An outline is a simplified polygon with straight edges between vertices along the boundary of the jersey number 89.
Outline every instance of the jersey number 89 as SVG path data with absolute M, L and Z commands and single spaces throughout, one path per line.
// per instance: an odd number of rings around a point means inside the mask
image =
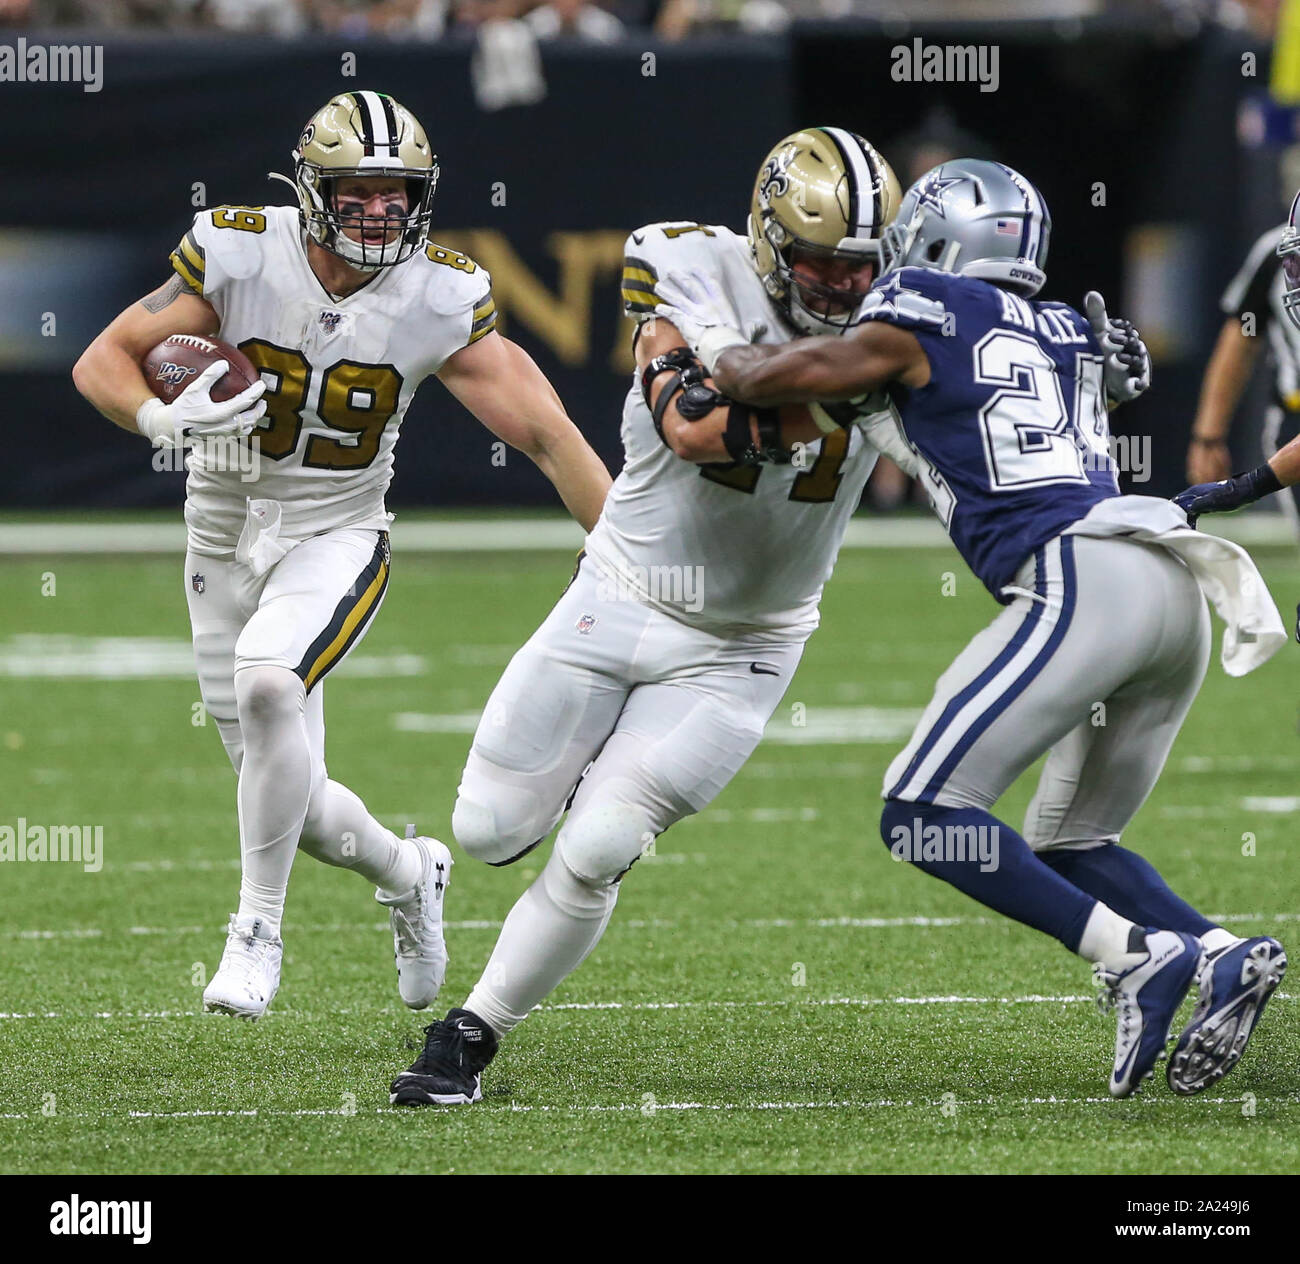
M 341 359 L 324 371 L 315 402 L 315 413 L 331 428 L 353 437 L 352 441 L 316 434 L 309 437 L 301 462 L 304 467 L 337 470 L 360 470 L 370 465 L 378 453 L 382 433 L 398 407 L 403 379 L 392 365 L 367 365 Z M 303 413 L 312 390 L 312 368 L 301 352 L 252 338 L 239 346 L 257 368 L 275 379 L 265 394 L 269 427 L 255 431 L 261 455 L 281 461 L 296 451 L 303 426 Z

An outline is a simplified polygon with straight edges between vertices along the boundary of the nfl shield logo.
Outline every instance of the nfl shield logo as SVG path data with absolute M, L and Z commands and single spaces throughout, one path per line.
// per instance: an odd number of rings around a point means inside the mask
M 326 334 L 332 334 L 337 328 L 342 318 L 342 313 L 335 311 L 322 311 L 319 318 L 319 322 L 322 329 Z
M 584 635 L 588 634 L 595 625 L 597 621 L 594 615 L 588 614 L 583 614 L 576 623 L 576 629 L 579 633 Z
M 203 574 L 199 573 L 194 573 L 191 578 L 192 589 L 197 593 L 203 593 L 205 590 L 205 578 Z

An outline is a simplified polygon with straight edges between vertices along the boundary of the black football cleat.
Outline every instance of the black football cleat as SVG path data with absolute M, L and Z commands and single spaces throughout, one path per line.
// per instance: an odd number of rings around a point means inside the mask
M 472 1012 L 462 1009 L 451 1009 L 445 1019 L 424 1027 L 425 1041 L 423 1049 L 411 1067 L 396 1078 L 390 1087 L 390 1103 L 395 1105 L 466 1104 L 481 1100 L 480 1075 L 498 1051 L 498 1041 L 492 1029 Z

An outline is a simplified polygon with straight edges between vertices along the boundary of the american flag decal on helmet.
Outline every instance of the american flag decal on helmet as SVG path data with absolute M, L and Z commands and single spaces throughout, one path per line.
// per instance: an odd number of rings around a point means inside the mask
M 997 234 L 1012 236 L 1019 236 L 1022 230 L 1021 222 L 1017 219 L 1011 218 L 997 218 L 995 226 L 995 230 Z

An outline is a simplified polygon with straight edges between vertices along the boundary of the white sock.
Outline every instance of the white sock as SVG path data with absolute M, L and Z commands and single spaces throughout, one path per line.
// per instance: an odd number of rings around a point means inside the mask
M 305 690 L 300 679 L 286 668 L 256 667 L 236 672 L 235 685 L 244 749 L 237 794 L 242 863 L 242 872 L 238 916 L 260 917 L 273 935 L 279 937 L 289 876 L 307 809 L 311 784 L 311 757 L 305 717 Z
M 1200 937 L 1200 941 L 1207 954 L 1212 954 L 1223 948 L 1235 943 L 1240 942 L 1240 938 L 1223 928 L 1215 927 Z
M 1130 933 L 1139 927 L 1122 917 L 1098 900 L 1085 926 L 1077 951 L 1080 956 L 1092 962 L 1101 962 L 1110 970 L 1124 969 L 1138 962 L 1146 952 L 1145 948 L 1135 953 L 1129 951 Z
M 412 890 L 422 872 L 422 855 L 412 840 L 401 838 L 378 822 L 355 793 L 338 782 L 327 779 L 311 797 L 300 846 L 303 851 L 326 864 L 353 870 L 390 895 L 400 895 Z
M 489 1024 L 499 1036 L 506 1034 L 584 960 L 599 940 L 612 913 L 618 895 L 618 884 L 598 889 L 579 881 L 563 863 L 556 849 L 535 882 L 525 891 L 507 916 L 486 969 L 463 1006 Z

